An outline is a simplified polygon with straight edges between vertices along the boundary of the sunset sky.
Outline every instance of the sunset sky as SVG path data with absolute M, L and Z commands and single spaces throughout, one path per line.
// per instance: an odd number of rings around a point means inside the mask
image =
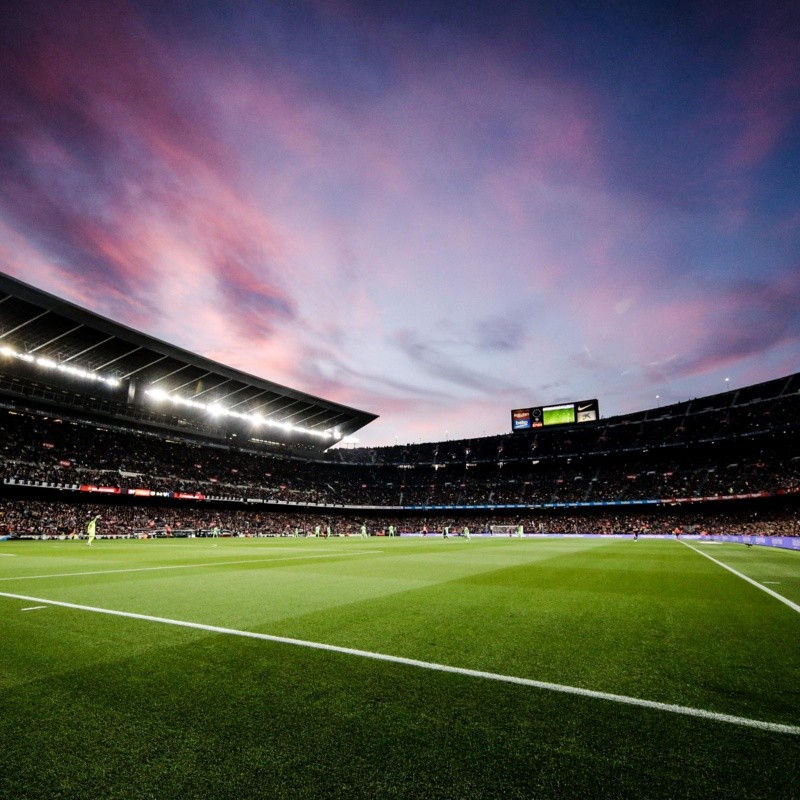
M 381 415 L 358 435 L 367 446 L 507 433 L 512 408 L 597 397 L 604 417 L 743 386 L 800 371 L 800 5 L 796 2 L 358 2 L 354 0 L 271 2 L 26 0 L 0 15 L 0 271 L 159 338 L 267 379 Z

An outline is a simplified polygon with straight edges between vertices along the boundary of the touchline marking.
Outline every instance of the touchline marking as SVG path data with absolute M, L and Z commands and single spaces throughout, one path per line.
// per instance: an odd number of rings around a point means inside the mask
M 257 558 L 244 560 L 191 564 L 169 565 L 156 567 L 128 568 L 39 575 L 2 577 L 0 581 L 8 581 L 42 579 L 110 574 L 182 569 L 202 567 L 212 567 L 266 562 L 281 563 L 285 561 L 338 557 L 348 555 L 361 555 L 370 554 L 378 551 L 354 551 L 347 553 L 327 553 L 305 556 L 297 556 L 282 558 Z
M 655 701 L 518 677 L 440 664 L 397 656 L 292 638 L 216 626 L 206 624 L 96 607 L 22 595 L 0 592 L 0 597 L 61 607 L 71 609 L 164 624 L 222 634 L 303 647 L 464 676 L 491 680 L 635 706 L 774 732 L 800 736 L 800 726 L 752 719 L 700 709 Z
M 26 607 L 21 609 L 22 612 L 25 612 L 35 610 L 45 609 L 48 607 L 45 605 L 36 605 L 38 606 Z
M 681 543 L 747 582 L 783 603 L 796 612 L 800 614 L 800 606 L 761 583 L 758 582 L 691 545 L 688 542 L 681 540 Z

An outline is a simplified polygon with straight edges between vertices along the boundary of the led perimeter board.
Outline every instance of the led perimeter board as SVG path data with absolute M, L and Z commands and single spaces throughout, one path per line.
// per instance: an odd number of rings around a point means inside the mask
M 512 431 L 520 431 L 528 429 L 580 423 L 593 422 L 599 420 L 599 408 L 597 399 L 578 402 L 511 410 Z

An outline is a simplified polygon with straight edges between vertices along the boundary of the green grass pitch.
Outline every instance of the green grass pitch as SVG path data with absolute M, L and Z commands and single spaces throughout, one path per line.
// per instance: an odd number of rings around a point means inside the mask
M 800 782 L 800 613 L 678 541 L 571 539 L 436 540 L 171 540 L 129 541 L 0 543 L 0 797 L 9 798 L 475 798 L 795 798 Z M 691 543 L 691 545 L 800 605 L 800 553 L 765 548 Z M 794 731 L 778 731 L 478 676 L 432 670 L 426 664 L 446 665 L 790 726 Z M 173 624 L 169 620 L 295 639 L 416 660 L 410 664 Z M 160 619 L 133 618 L 50 604 L 49 600 Z

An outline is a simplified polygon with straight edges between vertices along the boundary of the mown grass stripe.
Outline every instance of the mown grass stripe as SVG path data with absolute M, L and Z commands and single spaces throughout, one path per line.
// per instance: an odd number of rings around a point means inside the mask
M 239 560 L 231 560 L 219 562 L 209 562 L 189 564 L 168 565 L 153 567 L 126 568 L 37 575 L 30 576 L 26 575 L 10 576 L 0 578 L 1 582 L 25 580 L 48 579 L 70 577 L 81 577 L 99 575 L 171 570 L 208 567 L 227 566 L 266 562 L 277 563 L 288 561 L 322 558 L 334 558 L 355 555 L 363 555 L 375 553 L 380 551 L 352 551 L 350 552 L 334 552 L 311 555 L 283 557 L 276 558 L 268 557 Z
M 536 680 L 447 665 L 310 641 L 167 618 L 9 593 L 0 592 L 0 597 L 28 602 L 39 603 L 77 610 L 176 626 L 225 635 L 229 635 L 303 647 L 464 676 L 526 686 L 534 688 L 634 706 L 773 732 L 800 736 L 800 726 L 758 720 L 689 707 Z

